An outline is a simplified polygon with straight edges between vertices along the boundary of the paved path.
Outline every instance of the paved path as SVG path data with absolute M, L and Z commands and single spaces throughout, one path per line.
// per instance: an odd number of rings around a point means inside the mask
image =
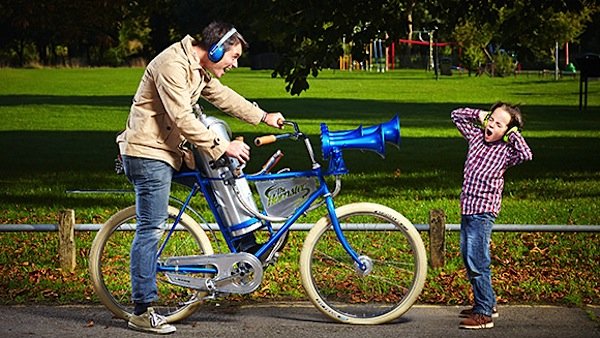
M 476 331 L 458 329 L 458 313 L 462 307 L 415 305 L 397 321 L 389 324 L 373 326 L 362 326 L 348 325 L 331 322 L 309 303 L 271 303 L 247 305 L 230 304 L 223 302 L 221 306 L 205 305 L 189 318 L 176 324 L 177 332 L 169 337 L 270 337 L 301 338 L 324 337 L 332 338 L 371 337 L 560 337 L 582 337 L 589 338 L 600 337 L 600 307 L 594 306 L 579 308 L 548 306 L 499 306 L 500 317 L 495 320 L 495 328 Z M 102 306 L 0 306 L 0 337 L 78 337 L 153 337 L 149 335 L 129 330 L 124 321 L 112 318 L 111 314 Z

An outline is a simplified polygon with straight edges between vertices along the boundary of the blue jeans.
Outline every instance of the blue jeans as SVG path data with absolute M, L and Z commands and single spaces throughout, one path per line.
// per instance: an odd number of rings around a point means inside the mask
M 490 213 L 482 213 L 473 215 L 462 215 L 460 234 L 460 244 L 461 252 L 464 264 L 467 270 L 467 274 L 472 287 L 474 298 L 474 304 L 473 313 L 482 314 L 488 316 L 492 316 L 492 309 L 496 304 L 496 297 L 492 288 L 490 263 L 491 265 L 490 250 L 490 245 L 492 229 L 495 220 L 495 216 Z
M 136 303 L 150 303 L 158 299 L 156 280 L 157 248 L 162 233 L 161 228 L 165 223 L 168 217 L 168 205 L 172 178 L 175 170 L 165 162 L 158 160 L 126 156 L 122 156 L 125 173 L 130 182 L 134 185 L 136 197 L 136 213 L 137 223 L 135 235 L 132 243 L 130 257 L 130 267 L 132 294 L 132 300 Z

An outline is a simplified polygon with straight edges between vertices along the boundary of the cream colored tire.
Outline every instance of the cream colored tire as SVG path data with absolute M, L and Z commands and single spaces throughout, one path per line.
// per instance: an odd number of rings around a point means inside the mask
M 101 228 L 96 235 L 89 254 L 89 270 L 94 290 L 100 301 L 117 317 L 128 320 L 132 312 L 131 291 L 129 265 L 129 255 L 131 244 L 135 231 L 130 230 L 135 224 L 135 206 L 130 206 L 114 214 Z M 152 306 L 170 322 L 175 322 L 183 319 L 192 314 L 200 303 L 205 294 L 197 291 L 168 284 L 164 276 L 157 274 L 157 284 L 159 288 L 159 302 Z M 184 213 L 179 223 L 183 229 L 173 233 L 161 257 L 170 256 L 197 255 L 209 255 L 213 253 L 211 244 L 204 231 L 196 221 Z M 168 210 L 170 222 L 179 214 L 179 209 L 169 206 Z M 164 230 L 159 247 L 168 232 Z M 128 227 L 130 231 L 121 230 Z
M 350 223 L 356 230 L 344 230 L 343 234 L 352 248 L 370 270 L 366 272 L 360 270 L 338 240 L 328 216 L 321 218 L 309 232 L 302 248 L 300 259 L 300 270 L 303 287 L 312 303 L 324 314 L 337 321 L 350 324 L 379 324 L 389 322 L 398 318 L 411 308 L 422 290 L 426 278 L 427 260 L 424 244 L 418 232 L 411 222 L 398 212 L 386 206 L 370 203 L 355 203 L 342 206 L 336 209 L 336 215 L 342 225 Z

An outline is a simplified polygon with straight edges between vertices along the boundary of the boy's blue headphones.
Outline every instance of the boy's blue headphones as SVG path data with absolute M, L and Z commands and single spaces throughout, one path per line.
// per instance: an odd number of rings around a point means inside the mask
M 237 31 L 235 28 L 233 28 L 227 32 L 217 43 L 212 45 L 209 50 L 208 54 L 208 58 L 211 62 L 216 63 L 220 61 L 223 57 L 225 53 L 224 47 L 223 45 L 230 37 L 234 35 Z

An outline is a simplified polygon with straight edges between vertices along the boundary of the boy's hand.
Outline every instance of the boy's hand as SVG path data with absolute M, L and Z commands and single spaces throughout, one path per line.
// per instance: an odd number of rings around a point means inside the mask
M 491 111 L 487 111 L 481 110 L 479 113 L 479 120 L 481 124 L 483 127 L 484 128 L 486 127 L 490 117 L 492 113 Z
M 514 126 L 508 130 L 504 135 L 503 137 L 503 141 L 507 143 L 509 140 L 510 133 L 511 134 L 519 131 L 519 128 L 516 126 Z

